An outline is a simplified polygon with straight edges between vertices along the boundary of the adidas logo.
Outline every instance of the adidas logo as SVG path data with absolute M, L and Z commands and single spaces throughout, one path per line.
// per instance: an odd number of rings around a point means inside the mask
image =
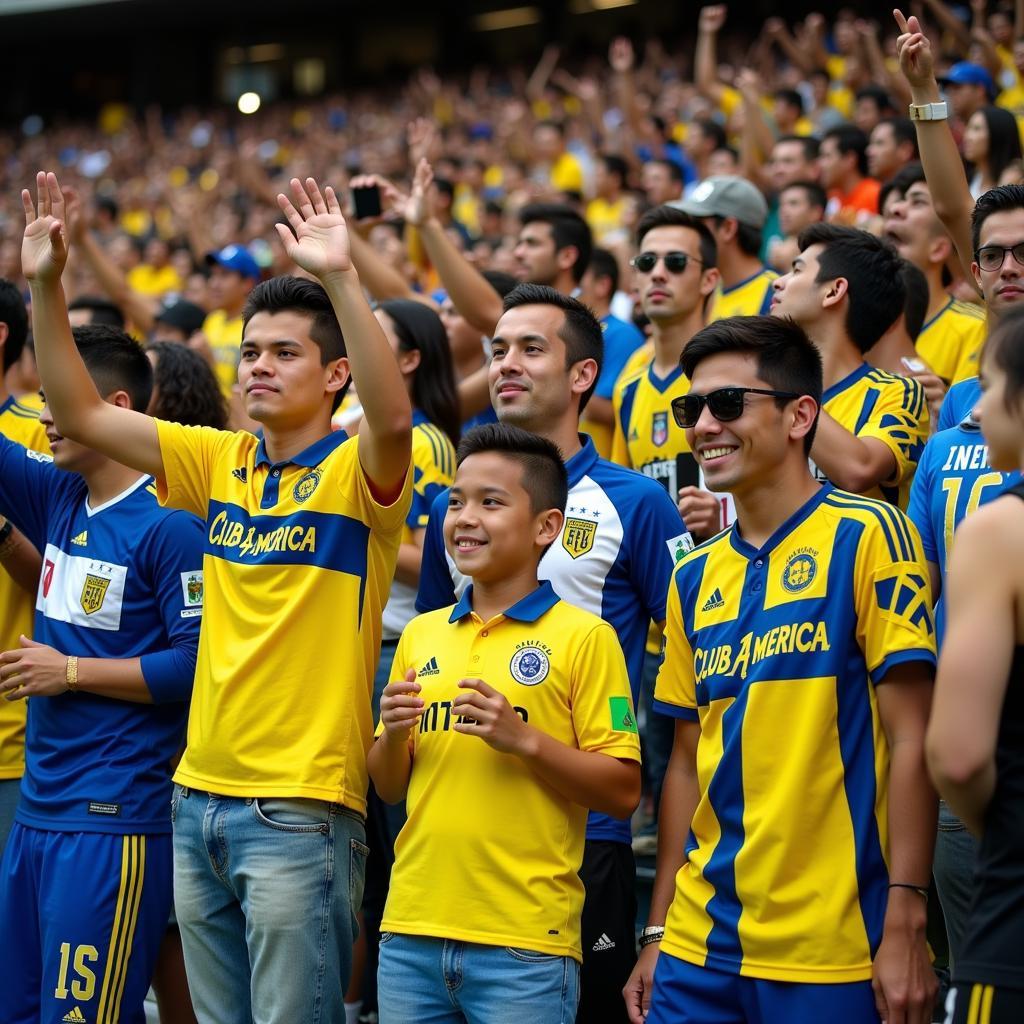
M 247 467 L 240 467 L 232 470 L 231 475 L 243 483 L 247 482 Z
M 87 530 L 84 530 L 71 539 L 71 543 L 78 546 L 86 546 L 88 538 Z
M 701 612 L 709 612 L 724 607 L 725 603 L 719 588 L 716 588 L 703 607 Z
M 437 662 L 436 657 L 433 657 L 418 671 L 417 676 L 429 676 L 441 674 Z
M 75 1006 L 72 1010 L 63 1017 L 61 1021 L 68 1022 L 74 1022 L 74 1024 L 84 1024 L 86 1019 L 79 1007 Z
M 606 933 L 602 933 L 598 940 L 594 944 L 591 949 L 595 952 L 606 951 L 616 947 L 616 943 L 608 937 Z

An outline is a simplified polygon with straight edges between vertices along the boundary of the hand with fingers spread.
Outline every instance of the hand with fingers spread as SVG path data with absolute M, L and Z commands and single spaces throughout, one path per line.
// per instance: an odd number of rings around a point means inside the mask
M 288 257 L 302 269 L 320 279 L 335 274 L 345 273 L 352 270 L 348 232 L 338 199 L 332 187 L 328 185 L 322 194 L 314 178 L 307 178 L 304 186 L 296 177 L 290 181 L 291 199 L 283 194 L 277 195 L 278 203 L 290 226 L 275 224 Z
M 22 201 L 26 219 L 22 248 L 22 272 L 28 281 L 46 284 L 59 281 L 67 260 L 69 241 L 66 229 L 66 214 L 64 197 L 55 174 L 51 172 L 39 172 L 36 177 L 37 203 L 33 205 L 30 190 L 22 190 Z
M 470 678 L 460 680 L 459 687 L 468 691 L 455 698 L 452 705 L 452 713 L 461 717 L 454 724 L 454 730 L 469 735 L 478 736 L 500 753 L 524 754 L 531 730 L 513 708 L 505 696 L 481 679 Z
M 900 10 L 894 9 L 893 14 L 900 32 L 896 42 L 897 54 L 901 71 L 913 89 L 935 88 L 937 95 L 937 87 L 934 75 L 934 64 L 930 41 L 924 33 L 918 18 L 913 15 L 906 19 Z
M 383 690 L 380 703 L 381 712 L 380 720 L 384 727 L 384 734 L 389 741 L 401 743 L 407 742 L 412 729 L 416 726 L 424 708 L 424 702 L 418 695 L 421 689 L 420 684 L 416 682 L 416 670 L 411 668 L 407 672 L 404 680 L 390 682 Z

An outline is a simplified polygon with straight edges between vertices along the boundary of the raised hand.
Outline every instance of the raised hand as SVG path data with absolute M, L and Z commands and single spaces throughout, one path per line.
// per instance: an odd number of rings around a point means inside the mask
M 26 225 L 22 247 L 22 272 L 27 280 L 42 283 L 59 281 L 67 259 L 69 242 L 65 224 L 66 218 L 65 201 L 55 174 L 51 172 L 38 172 L 36 178 L 37 204 L 33 205 L 30 190 L 22 190 L 22 199 L 26 220 Z
M 618 73 L 627 73 L 633 69 L 635 62 L 635 54 L 631 41 L 625 37 L 617 37 L 612 41 L 609 52 L 609 62 L 613 70 Z
M 414 176 L 412 189 L 403 211 L 405 220 L 413 226 L 420 226 L 432 216 L 433 211 L 430 199 L 430 187 L 433 182 L 433 170 L 431 166 L 425 159 L 421 159 L 417 165 Z
M 726 21 L 727 9 L 725 3 L 702 7 L 699 14 L 699 31 L 707 33 L 717 33 L 722 29 Z
M 425 117 L 418 117 L 407 126 L 407 141 L 410 164 L 415 167 L 420 159 L 429 159 L 436 133 L 436 129 L 433 121 Z
M 323 195 L 314 178 L 307 178 L 304 186 L 296 177 L 290 181 L 292 200 L 283 194 L 278 194 L 278 204 L 285 215 L 291 228 L 281 224 L 275 225 L 288 256 L 299 267 L 318 278 L 352 270 L 348 229 L 337 197 L 332 186 L 327 186 Z
M 896 46 L 901 72 L 913 88 L 925 88 L 934 82 L 934 64 L 930 41 L 924 33 L 918 18 L 913 15 L 908 19 L 897 8 L 893 14 L 900 32 Z
M 78 190 L 68 186 L 63 191 L 65 202 L 65 224 L 68 237 L 72 245 L 79 243 L 88 227 L 85 204 Z

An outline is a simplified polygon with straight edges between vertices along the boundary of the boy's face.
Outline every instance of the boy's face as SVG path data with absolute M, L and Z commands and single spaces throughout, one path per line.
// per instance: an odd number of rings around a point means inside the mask
M 458 468 L 451 491 L 443 528 L 446 547 L 460 572 L 479 582 L 491 583 L 510 578 L 520 573 L 528 566 L 533 569 L 541 550 L 553 541 L 561 530 L 563 515 L 560 510 L 533 511 L 531 499 L 522 482 L 523 467 L 499 452 L 482 452 L 467 457 Z

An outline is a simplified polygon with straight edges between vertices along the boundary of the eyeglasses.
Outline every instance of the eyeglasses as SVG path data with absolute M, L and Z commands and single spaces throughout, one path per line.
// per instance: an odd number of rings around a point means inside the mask
M 659 260 L 663 260 L 666 270 L 674 274 L 682 274 L 691 260 L 699 265 L 703 266 L 703 262 L 682 251 L 670 251 L 663 256 L 650 252 L 645 252 L 633 257 L 630 261 L 631 266 L 643 273 L 649 273 L 653 271 Z
M 780 399 L 793 399 L 801 397 L 799 394 L 783 391 L 742 387 L 725 387 L 713 391 L 705 395 L 691 393 L 673 400 L 671 406 L 675 422 L 682 428 L 695 428 L 705 404 L 714 418 L 722 423 L 738 419 L 744 411 L 745 395 L 754 394 L 769 396 Z
M 1011 247 L 1005 247 L 994 245 L 981 247 L 975 253 L 975 259 L 981 269 L 989 272 L 999 270 L 1004 264 L 1006 253 L 1011 253 L 1015 262 L 1020 266 L 1024 266 L 1024 241 Z

